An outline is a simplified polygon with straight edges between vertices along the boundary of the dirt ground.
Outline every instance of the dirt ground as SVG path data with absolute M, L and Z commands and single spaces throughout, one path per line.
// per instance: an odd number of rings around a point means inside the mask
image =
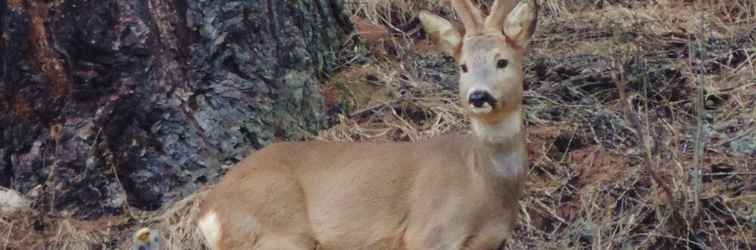
M 608 0 L 588 1 L 566 0 L 543 0 L 539 26 L 528 50 L 525 105 L 530 167 L 525 197 L 521 202 L 522 214 L 511 249 L 753 249 L 756 245 L 756 83 L 756 3 L 749 0 L 660 0 L 652 1 Z M 339 141 L 416 141 L 444 133 L 463 132 L 469 129 L 456 97 L 456 70 L 452 59 L 433 49 L 415 18 L 418 10 L 425 9 L 451 17 L 451 10 L 441 1 L 378 0 L 368 1 L 345 1 L 357 31 L 340 55 L 341 69 L 325 78 L 323 88 L 332 126 L 311 139 Z M 27 210 L 0 216 L 0 247 L 7 249 L 107 249 L 127 246 L 131 232 L 146 224 L 161 230 L 170 249 L 199 249 L 199 240 L 191 225 L 199 193 L 158 214 L 133 210 L 128 215 L 94 221 L 77 221 Z

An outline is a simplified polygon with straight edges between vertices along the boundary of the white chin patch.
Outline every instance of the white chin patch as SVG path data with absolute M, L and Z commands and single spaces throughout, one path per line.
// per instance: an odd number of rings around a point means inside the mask
M 488 103 L 486 103 L 481 107 L 476 107 L 472 104 L 469 104 L 471 112 L 474 114 L 480 115 L 487 114 L 493 111 L 493 107 Z

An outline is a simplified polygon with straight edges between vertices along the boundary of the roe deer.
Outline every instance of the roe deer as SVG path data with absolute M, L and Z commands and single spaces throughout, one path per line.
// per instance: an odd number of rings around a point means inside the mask
M 454 57 L 460 68 L 459 93 L 462 104 L 471 122 L 473 134 L 441 136 L 417 143 L 346 143 L 324 142 L 278 143 L 264 148 L 241 161 L 206 196 L 200 207 L 198 226 L 208 246 L 214 249 L 451 249 L 489 250 L 502 248 L 511 236 L 519 208 L 518 202 L 526 176 L 527 156 L 522 128 L 523 70 L 525 47 L 536 26 L 537 0 L 523 0 L 515 7 L 514 1 L 496 0 L 487 19 L 469 0 L 452 0 L 452 5 L 465 27 L 461 29 L 441 17 L 422 11 L 419 17 L 425 29 L 446 53 Z

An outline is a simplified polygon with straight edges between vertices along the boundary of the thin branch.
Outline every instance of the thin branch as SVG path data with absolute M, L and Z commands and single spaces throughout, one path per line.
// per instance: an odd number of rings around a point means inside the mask
M 626 87 L 627 83 L 623 66 L 615 61 L 613 62 L 615 70 L 613 74 L 612 74 L 620 96 L 620 100 L 622 104 L 623 113 L 626 119 L 630 122 L 632 127 L 636 132 L 639 142 L 639 146 L 644 153 L 644 160 L 643 167 L 651 176 L 654 181 L 661 187 L 670 200 L 674 199 L 674 193 L 667 183 L 663 181 L 663 180 L 656 171 L 654 167 L 653 155 L 650 142 L 644 131 L 638 116 L 633 111 L 627 96 Z
M 699 175 L 701 176 L 756 176 L 756 172 L 733 172 L 729 173 L 703 173 Z
M 700 58 L 698 60 L 698 70 L 696 70 L 697 94 L 694 102 L 696 113 L 696 124 L 693 166 L 691 170 L 692 186 L 694 206 L 694 214 L 698 214 L 701 206 L 700 201 L 700 195 L 703 189 L 702 178 L 702 164 L 705 146 L 704 143 L 704 136 L 703 132 L 705 112 L 704 103 L 705 96 L 704 89 L 705 81 L 703 76 L 705 69 L 704 61 L 705 53 L 705 47 L 702 42 L 706 40 L 705 35 L 705 30 L 703 17 L 699 17 L 700 27 L 700 35 L 697 40 L 698 53 L 700 54 Z M 690 61 L 694 60 L 695 54 L 693 50 L 692 52 L 694 46 L 689 46 L 690 50 Z

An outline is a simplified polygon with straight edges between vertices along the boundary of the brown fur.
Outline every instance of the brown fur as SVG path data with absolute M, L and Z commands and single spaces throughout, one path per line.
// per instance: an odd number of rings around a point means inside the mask
M 251 246 L 287 234 L 286 240 L 301 242 L 311 246 L 316 239 L 321 249 L 395 249 L 374 247 L 405 244 L 410 249 L 446 249 L 439 246 L 459 246 L 468 237 L 473 237 L 468 244 L 489 246 L 499 244 L 511 229 L 524 176 L 493 178 L 487 165 L 478 163 L 494 150 L 479 144 L 478 139 L 471 136 L 444 136 L 426 142 L 393 144 L 349 144 L 324 142 L 284 143 L 272 145 L 256 153 L 239 164 L 207 196 L 201 207 L 202 211 L 213 210 L 220 214 L 223 234 L 220 249 L 257 249 L 240 247 L 246 245 Z M 505 150 L 525 151 L 519 136 L 512 141 L 498 146 Z M 478 236 L 494 232 L 497 237 L 486 235 L 483 239 Z
M 448 135 L 417 143 L 342 143 L 326 142 L 280 143 L 269 146 L 243 160 L 207 195 L 201 206 L 200 223 L 215 213 L 220 230 L 204 228 L 205 237 L 219 236 L 217 244 L 210 242 L 211 248 L 222 249 L 460 249 L 484 250 L 499 249 L 510 236 L 519 211 L 518 203 L 526 176 L 525 166 L 527 157 L 521 130 L 522 70 L 525 40 L 531 34 L 507 34 L 500 32 L 462 36 L 463 32 L 441 18 L 425 12 L 421 18 L 426 28 L 447 43 L 441 46 L 461 63 L 470 64 L 470 72 L 463 74 L 460 80 L 460 92 L 464 106 L 469 108 L 465 94 L 469 88 L 486 87 L 499 102 L 486 113 L 469 112 L 475 129 L 473 135 Z M 490 70 L 502 57 L 510 61 L 510 69 Z M 466 8 L 469 18 L 479 12 Z M 522 27 L 521 31 L 528 32 L 530 27 Z M 524 25 L 536 25 L 526 21 Z

